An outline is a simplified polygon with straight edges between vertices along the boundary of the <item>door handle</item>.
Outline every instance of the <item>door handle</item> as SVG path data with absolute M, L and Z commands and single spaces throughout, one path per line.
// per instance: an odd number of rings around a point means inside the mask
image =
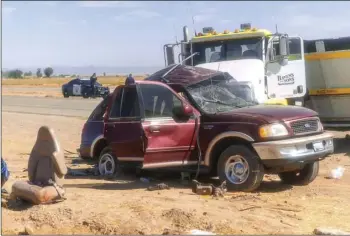
M 115 128 L 115 124 L 111 123 L 113 124 L 106 124 L 110 127 L 111 127 Z
M 150 126 L 149 130 L 151 131 L 149 132 L 156 133 L 160 132 L 160 127 L 158 126 Z

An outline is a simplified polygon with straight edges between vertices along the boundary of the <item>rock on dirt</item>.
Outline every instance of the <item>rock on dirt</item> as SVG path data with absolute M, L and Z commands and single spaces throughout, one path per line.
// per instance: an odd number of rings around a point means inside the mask
M 314 234 L 317 235 L 350 235 L 350 232 L 346 232 L 338 229 L 330 228 L 319 227 L 314 230 Z

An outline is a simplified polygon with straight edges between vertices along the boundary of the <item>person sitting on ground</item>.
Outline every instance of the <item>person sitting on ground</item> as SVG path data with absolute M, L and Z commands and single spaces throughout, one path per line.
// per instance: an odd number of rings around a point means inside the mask
M 8 170 L 7 164 L 6 163 L 2 157 L 1 158 L 1 191 L 2 193 L 6 193 L 7 191 L 4 189 L 3 188 L 4 185 L 7 181 L 9 179 L 10 173 Z
M 126 85 L 134 84 L 135 82 L 134 77 L 133 79 L 132 74 L 128 74 L 130 75 L 126 78 L 125 82 L 125 86 Z

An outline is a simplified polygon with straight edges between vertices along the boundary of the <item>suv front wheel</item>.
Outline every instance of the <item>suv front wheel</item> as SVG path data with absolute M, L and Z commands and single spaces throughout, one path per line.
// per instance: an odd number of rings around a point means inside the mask
M 110 176 L 114 175 L 115 176 L 119 174 L 120 172 L 120 167 L 118 159 L 115 157 L 112 151 L 109 147 L 107 147 L 103 149 L 100 155 L 98 162 L 98 166 L 99 174 L 103 176 Z
M 257 189 L 260 185 L 262 181 L 264 174 L 264 168 L 258 156 L 252 151 L 244 145 L 232 145 L 222 152 L 219 158 L 217 171 L 221 182 L 226 180 L 227 184 L 227 189 L 230 191 L 242 191 L 249 192 Z
M 283 183 L 287 184 L 296 185 L 307 185 L 313 181 L 314 181 L 318 174 L 319 170 L 319 161 L 311 163 L 305 165 L 301 170 L 287 172 L 283 172 L 278 174 Z

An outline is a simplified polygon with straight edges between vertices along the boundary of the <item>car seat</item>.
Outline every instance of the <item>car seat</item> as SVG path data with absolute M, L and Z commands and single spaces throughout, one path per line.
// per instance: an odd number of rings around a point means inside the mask
M 12 189 L 12 194 L 13 196 L 30 202 L 34 204 L 38 204 L 47 203 L 60 200 L 65 199 L 64 195 L 63 182 L 67 169 L 63 153 L 53 130 L 46 126 L 39 127 L 39 129 L 36 141 L 29 157 L 28 164 L 28 173 L 29 181 L 18 181 L 13 184 Z

